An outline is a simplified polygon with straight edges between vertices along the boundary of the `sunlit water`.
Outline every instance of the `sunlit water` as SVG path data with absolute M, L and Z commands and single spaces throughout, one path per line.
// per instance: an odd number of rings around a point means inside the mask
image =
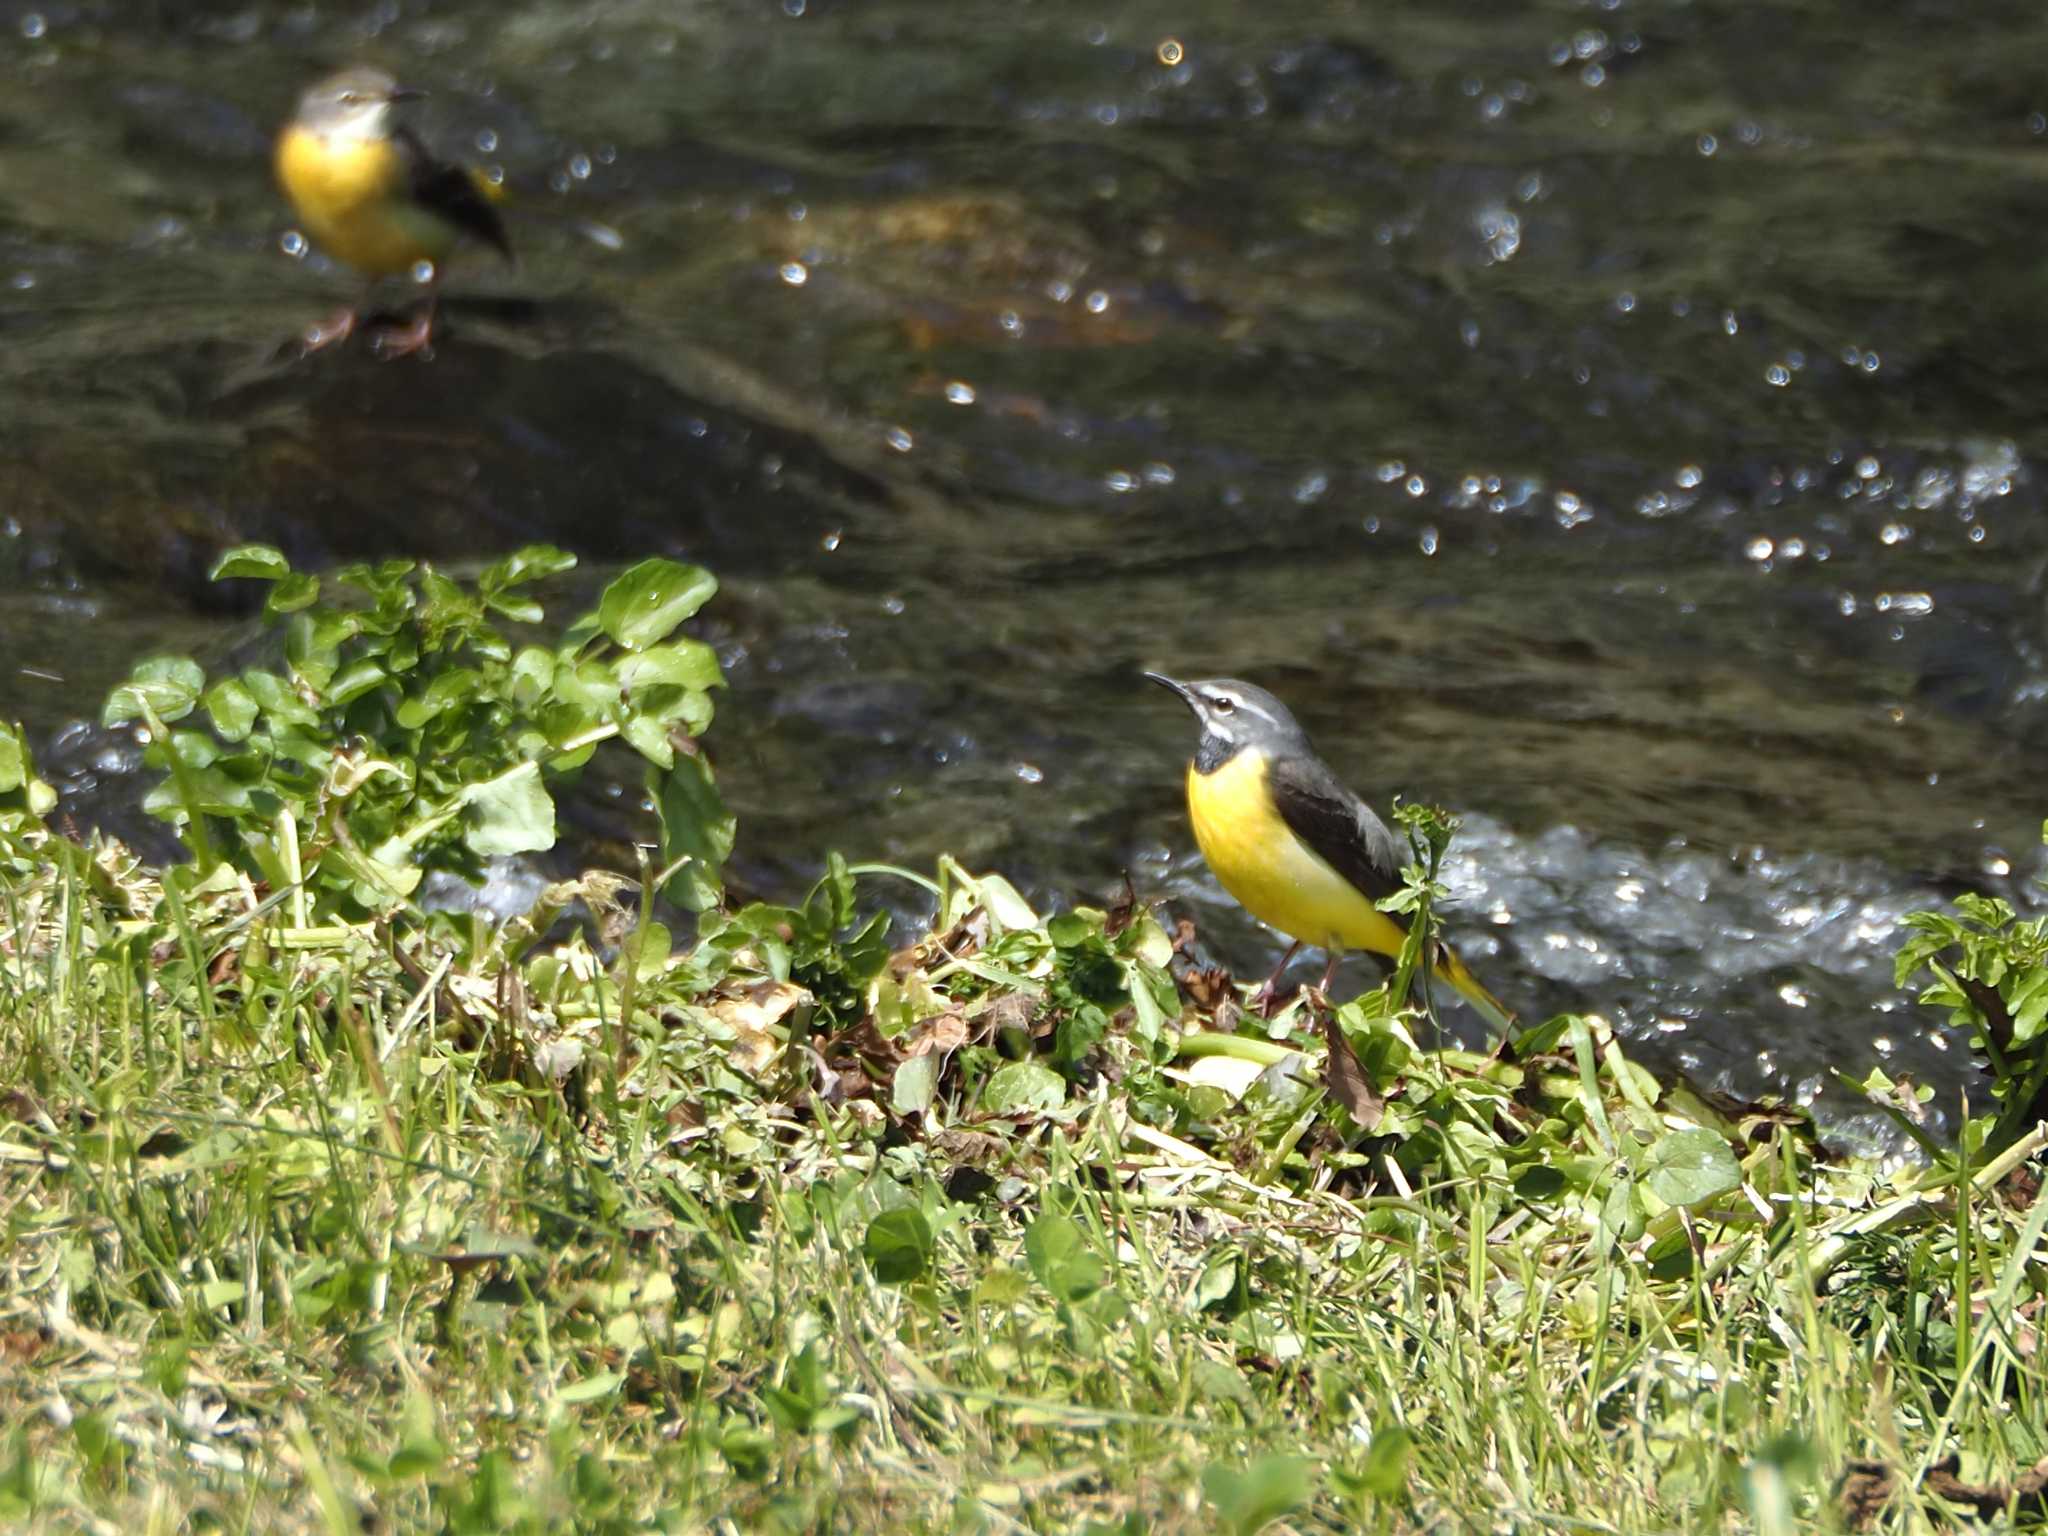
M 2040 300 L 2048 93 L 2008 61 L 2040 56 L 2048 19 L 2028 7 L 1965 22 L 1856 7 L 1623 4 L 1456 7 L 855 3 L 301 6 L 5 3 L 0 23 L 0 711 L 31 722 L 81 816 L 114 816 L 134 795 L 123 744 L 71 726 L 139 653 L 238 644 L 245 598 L 205 586 L 220 548 L 260 537 L 309 562 L 398 551 L 458 562 L 544 537 L 604 564 L 662 551 L 704 561 L 727 582 L 708 624 L 735 682 L 711 741 L 742 819 L 741 884 L 787 895 L 826 848 L 924 866 L 943 848 L 1019 873 L 1047 900 L 1101 899 L 1122 877 L 1194 914 L 1219 954 L 1249 969 L 1275 954 L 1201 874 L 1177 799 L 1190 722 L 1139 670 L 1247 674 L 1286 696 L 1339 770 L 1381 803 L 1400 791 L 1466 811 L 1453 929 L 1487 981 L 1525 1013 L 1588 1008 L 1711 1086 L 1807 1100 L 1874 1062 L 1955 1089 L 1966 1053 L 1889 985 L 1900 914 L 1973 884 L 2025 899 L 2040 862 L 2048 549 L 2040 482 L 2048 360 Z M 429 86 L 432 136 L 506 174 L 522 264 L 458 270 L 450 330 L 431 361 L 376 364 L 361 349 L 294 362 L 280 345 L 355 289 L 292 232 L 267 176 L 267 137 L 308 78 L 363 58 Z M 595 843 L 633 834 L 630 790 L 578 812 Z

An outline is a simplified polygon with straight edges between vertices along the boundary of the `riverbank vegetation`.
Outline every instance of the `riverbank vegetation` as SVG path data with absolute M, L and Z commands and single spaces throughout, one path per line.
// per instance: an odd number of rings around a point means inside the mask
M 1596 1017 L 1548 1020 L 1488 1055 L 1421 1047 L 1412 952 L 1383 989 L 1334 1010 L 1306 997 L 1267 1022 L 1142 901 L 1042 913 L 996 873 L 865 867 L 819 851 L 820 879 L 795 905 L 732 904 L 718 875 L 735 833 L 705 756 L 718 659 L 680 629 L 716 587 L 701 570 L 647 561 L 558 633 L 530 594 L 569 557 L 530 549 L 464 583 L 399 561 L 316 579 L 249 548 L 220 574 L 267 584 L 279 662 L 212 678 L 186 659 L 150 658 L 108 702 L 108 718 L 144 733 L 164 778 L 150 800 L 191 856 L 164 869 L 61 832 L 20 737 L 0 731 L 0 1518 L 23 1529 L 877 1530 L 1884 1529 L 2044 1515 L 2048 1406 L 2040 1346 L 2048 1202 L 2036 1199 L 2048 1054 L 2048 924 L 1976 898 L 1918 918 L 1899 975 L 1973 1035 L 1987 1086 L 1952 1141 L 1926 1132 L 1921 1091 L 1875 1074 L 1860 1086 L 1923 1143 L 1920 1161 L 1882 1168 L 1831 1156 L 1794 1111 L 1710 1100 L 1643 1072 Z M 599 752 L 638 759 L 650 809 L 640 867 L 558 881 L 516 918 L 422 909 L 431 883 L 556 844 L 556 799 Z M 1412 808 L 1409 904 L 1427 918 L 1448 824 Z

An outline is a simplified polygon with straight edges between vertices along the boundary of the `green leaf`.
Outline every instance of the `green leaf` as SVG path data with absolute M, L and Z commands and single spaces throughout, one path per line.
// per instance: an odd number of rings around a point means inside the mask
M 1311 1462 L 1296 1456 L 1268 1455 L 1241 1468 L 1214 1464 L 1205 1469 L 1202 1480 L 1204 1494 L 1217 1510 L 1224 1528 L 1235 1536 L 1250 1536 L 1308 1502 L 1312 1492 Z
M 734 845 L 735 820 L 720 796 L 702 755 L 682 755 L 667 772 L 651 774 L 661 830 L 661 860 L 664 868 L 685 860 L 664 887 L 665 895 L 690 911 L 702 912 L 716 906 L 723 896 L 721 870 Z
M 1065 1102 L 1066 1084 L 1057 1073 L 1032 1060 L 1007 1063 L 990 1075 L 982 1096 L 982 1109 L 992 1115 L 1057 1109 Z
M 938 1075 L 939 1059 L 936 1053 L 928 1052 L 903 1062 L 895 1070 L 891 1084 L 891 1101 L 893 1110 L 900 1116 L 918 1115 L 929 1109 L 934 1101 Z
M 1382 1427 L 1373 1434 L 1358 1479 L 1367 1491 L 1382 1499 L 1392 1500 L 1400 1497 L 1406 1490 L 1408 1470 L 1415 1444 L 1413 1434 L 1399 1423 Z
M 639 652 L 662 641 L 681 623 L 696 613 L 717 590 L 716 580 L 703 569 L 656 557 L 632 567 L 609 585 L 599 601 L 598 620 L 604 632 L 626 650 Z
M 863 1253 L 877 1280 L 885 1284 L 898 1285 L 906 1284 L 923 1276 L 930 1267 L 934 1252 L 934 1238 L 929 1224 L 921 1212 L 910 1206 L 882 1212 L 869 1224 L 863 1242 Z
M 253 695 L 237 680 L 230 678 L 222 681 L 207 691 L 204 697 L 205 706 L 217 733 L 227 741 L 238 742 L 247 738 L 258 716 L 258 704 Z
M 294 613 L 309 607 L 318 600 L 321 589 L 319 577 L 307 573 L 291 572 L 276 580 L 266 604 L 266 611 L 272 615 Z
M 695 639 L 681 638 L 667 644 L 654 646 L 620 660 L 617 666 L 619 683 L 630 692 L 658 685 L 700 692 L 722 684 L 724 680 L 715 652 L 711 646 Z
M 524 547 L 486 568 L 478 575 L 478 591 L 493 595 L 516 586 L 566 572 L 577 565 L 577 556 L 551 545 L 537 544 Z
M 27 751 L 18 733 L 4 723 L 0 723 L 0 793 L 10 792 L 20 788 L 27 780 L 29 772 Z
M 547 850 L 556 840 L 555 804 L 540 776 L 538 765 L 528 762 L 465 790 L 462 795 L 473 815 L 463 837 L 469 849 L 485 857 Z
M 558 1389 L 555 1394 L 555 1401 L 560 1404 L 573 1405 L 595 1401 L 615 1394 L 625 1378 L 618 1372 L 601 1371 Z
M 1648 1191 L 1667 1205 L 1694 1208 L 1741 1186 L 1742 1172 L 1727 1142 L 1719 1134 L 1698 1128 L 1671 1132 L 1653 1146 L 1645 1163 L 1643 1182 Z
M 1101 1259 L 1087 1244 L 1085 1232 L 1070 1216 L 1048 1211 L 1035 1219 L 1025 1233 L 1025 1254 L 1032 1273 L 1059 1301 L 1070 1303 L 1082 1301 L 1103 1287 L 1107 1271 Z
M 111 726 L 152 714 L 165 723 L 183 718 L 195 706 L 205 685 L 204 673 L 197 663 L 182 657 L 155 657 L 137 664 L 127 682 L 112 691 L 103 710 L 102 724 Z
M 209 574 L 209 579 L 215 581 L 238 578 L 278 581 L 292 574 L 292 568 L 282 552 L 268 545 L 250 544 L 230 549 L 220 556 Z

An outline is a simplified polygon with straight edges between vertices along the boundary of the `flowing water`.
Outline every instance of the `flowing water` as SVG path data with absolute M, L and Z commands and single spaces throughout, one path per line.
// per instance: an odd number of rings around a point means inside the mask
M 2028 900 L 2048 798 L 2048 527 L 2043 518 L 2048 85 L 2016 64 L 2048 47 L 2038 5 L 1640 3 L 1431 5 L 753 0 L 302 4 L 0 2 L 0 713 L 28 721 L 78 815 L 119 822 L 134 798 L 132 747 L 75 723 L 141 653 L 223 650 L 247 637 L 246 594 L 210 590 L 203 574 L 220 548 L 262 538 L 307 563 L 398 552 L 458 563 L 541 538 L 577 549 L 589 577 L 651 552 L 701 560 L 726 583 L 707 621 L 734 683 L 711 740 L 742 822 L 741 883 L 787 895 L 827 848 L 926 867 L 941 849 L 1012 872 L 1047 900 L 1101 899 L 1122 881 L 1194 915 L 1217 953 L 1249 968 L 1277 952 L 1202 874 L 1177 796 L 1191 722 L 1140 670 L 1247 675 L 1287 697 L 1337 768 L 1381 804 L 1398 791 L 1462 810 L 1453 931 L 1479 971 L 1526 1014 L 1585 1007 L 1716 1087 L 1809 1099 L 1876 1061 L 1957 1091 L 1963 1048 L 1890 986 L 1900 914 L 1970 885 Z M 429 136 L 506 177 L 519 266 L 461 265 L 435 356 L 381 364 L 358 346 L 299 360 L 289 338 L 357 290 L 294 237 L 267 170 L 268 137 L 312 77 L 361 59 L 429 88 Z M 593 838 L 631 834 L 601 803 L 583 812 Z

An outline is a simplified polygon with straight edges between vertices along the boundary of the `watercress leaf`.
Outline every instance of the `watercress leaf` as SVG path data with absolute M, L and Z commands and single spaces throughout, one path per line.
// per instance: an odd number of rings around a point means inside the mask
M 661 860 L 664 867 L 684 861 L 665 887 L 665 894 L 688 910 L 702 911 L 719 903 L 723 894 L 720 872 L 734 845 L 735 821 L 718 792 L 708 764 L 700 755 L 681 755 L 667 771 L 649 770 L 661 829 Z
M 485 857 L 546 850 L 554 845 L 556 837 L 555 806 L 535 763 L 526 762 L 485 781 L 471 785 L 464 793 L 471 815 L 463 837 L 468 848 Z
M 714 649 L 703 642 L 685 637 L 649 648 L 619 660 L 617 672 L 620 682 L 629 692 L 659 684 L 700 691 L 722 684 L 723 678 Z
M 935 1246 L 930 1224 L 921 1212 L 913 1207 L 906 1206 L 882 1212 L 869 1224 L 863 1240 L 863 1253 L 877 1280 L 884 1284 L 903 1285 L 922 1277 L 930 1267 Z
M 1667 1205 L 1695 1207 L 1741 1186 L 1742 1172 L 1727 1142 L 1719 1134 L 1703 1129 L 1687 1129 L 1668 1133 L 1652 1147 L 1644 1165 L 1643 1181 L 1649 1192 Z
M 1072 1218 L 1054 1211 L 1037 1216 L 1025 1233 L 1026 1260 L 1034 1276 L 1060 1301 L 1068 1303 L 1081 1302 L 1102 1288 L 1107 1271 L 1100 1257 L 1088 1245 L 1085 1232 Z
M 518 585 L 560 574 L 574 568 L 578 562 L 575 555 L 551 545 L 537 544 L 523 547 L 485 569 L 478 578 L 478 586 L 481 591 L 500 592 Z
M 287 682 L 276 674 L 258 669 L 252 669 L 241 674 L 240 681 L 261 707 L 273 729 L 280 725 L 316 726 L 319 718 L 316 712 L 304 702 Z
M 1059 1074 L 1036 1062 L 1028 1060 L 1008 1063 L 991 1074 L 983 1091 L 981 1108 L 989 1114 L 1010 1114 L 1057 1109 L 1065 1102 L 1066 1084 Z
M 266 603 L 266 612 L 272 616 L 297 612 L 309 607 L 319 599 L 321 586 L 319 578 L 309 573 L 294 571 L 277 578 Z
M 332 675 L 326 686 L 326 699 L 330 707 L 342 709 L 377 688 L 388 680 L 388 674 L 376 660 L 365 657 L 346 665 Z
M 678 625 L 696 613 L 717 590 L 716 580 L 703 569 L 656 557 L 630 568 L 607 587 L 600 600 L 598 619 L 605 633 L 626 650 L 640 652 L 664 640 Z
M 634 713 L 627 716 L 621 724 L 620 737 L 638 753 L 658 768 L 666 770 L 674 766 L 675 754 L 668 738 L 667 730 L 659 720 L 645 715 Z
M 137 664 L 127 681 L 112 692 L 103 708 L 102 723 L 109 726 L 144 717 L 150 712 L 165 723 L 183 718 L 195 706 L 205 685 L 203 669 L 186 657 L 156 657 Z
M 238 742 L 247 738 L 258 717 L 257 700 L 237 679 L 224 679 L 208 690 L 204 698 L 206 708 L 216 732 L 227 741 Z
M 230 549 L 221 555 L 209 573 L 209 579 L 215 581 L 237 578 L 276 581 L 293 574 L 287 558 L 276 548 L 260 544 L 249 544 Z

